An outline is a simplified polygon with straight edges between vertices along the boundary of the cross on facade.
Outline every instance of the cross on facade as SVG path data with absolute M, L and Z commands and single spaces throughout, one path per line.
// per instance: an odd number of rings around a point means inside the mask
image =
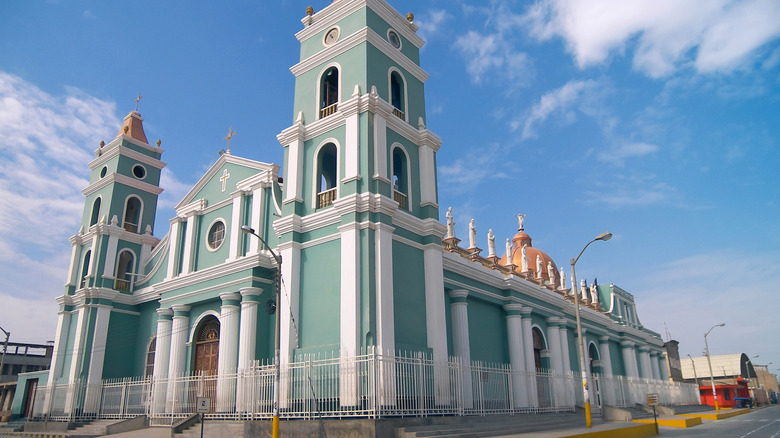
M 223 174 L 220 178 L 221 183 L 222 181 L 222 192 L 224 192 L 226 188 L 226 184 L 227 180 L 230 176 L 230 175 L 226 169 L 223 170 Z
M 232 125 L 229 129 L 229 131 L 228 135 L 223 139 L 228 141 L 226 154 L 230 154 L 230 147 L 231 139 L 235 134 L 236 136 L 237 132 L 232 130 Z
M 135 111 L 138 112 L 139 103 L 142 97 L 143 96 L 139 93 L 137 98 L 136 99 L 136 106 Z

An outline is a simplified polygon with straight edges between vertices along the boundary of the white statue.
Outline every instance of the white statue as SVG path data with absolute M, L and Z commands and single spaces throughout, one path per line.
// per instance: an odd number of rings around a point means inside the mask
M 566 289 L 565 278 L 564 269 L 562 266 L 560 269 L 560 289 Z
M 472 218 L 469 224 L 469 248 L 475 248 L 477 247 L 476 242 L 476 235 L 475 220 L 473 219 Z
M 541 280 L 542 276 L 543 262 L 541 257 L 538 253 L 537 255 L 536 262 L 536 277 Z
M 489 229 L 488 236 L 488 243 L 489 257 L 496 257 L 495 237 L 493 234 L 492 229 Z
M 521 251 L 522 258 L 521 267 L 521 272 L 528 272 L 529 268 L 529 256 L 528 258 L 526 247 L 527 249 L 527 244 L 523 244 Z
M 587 290 L 586 280 L 582 279 L 580 283 L 580 289 L 581 299 L 583 300 L 587 300 L 588 295 Z
M 518 217 L 519 229 L 517 230 L 522 231 L 524 230 L 524 217 L 527 215 L 523 214 L 518 214 L 517 217 Z
M 505 248 L 506 254 L 506 265 L 510 265 L 513 264 L 512 255 L 512 243 L 510 239 L 507 239 Z
M 453 238 L 455 237 L 454 228 L 455 223 L 454 222 L 452 212 L 452 207 L 449 207 L 446 213 L 447 229 L 447 237 L 449 238 Z
M 552 261 L 548 261 L 547 268 L 549 280 L 550 284 L 555 284 L 555 277 L 554 279 L 555 273 L 555 269 L 553 268 Z
M 598 292 L 597 285 L 594 281 L 594 284 L 591 285 L 590 290 L 590 295 L 591 303 L 598 303 Z

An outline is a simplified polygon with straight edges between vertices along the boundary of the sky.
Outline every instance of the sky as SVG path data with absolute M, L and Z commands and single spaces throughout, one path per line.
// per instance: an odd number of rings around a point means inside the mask
M 426 84 L 427 127 L 444 141 L 437 155 L 440 216 L 452 206 L 458 237 L 466 237 L 468 223 L 473 217 L 484 249 L 490 228 L 499 242 L 517 233 L 517 214 L 526 214 L 525 230 L 533 239 L 533 246 L 546 252 L 570 275 L 570 260 L 593 238 L 608 229 L 615 238 L 592 244 L 577 263 L 578 279 L 615 284 L 634 295 L 641 323 L 664 338 L 679 340 L 681 357 L 703 355 L 705 331 L 722 322 L 708 337 L 711 354 L 744 353 L 780 373 L 780 131 L 780 3 L 775 0 L 603 0 L 573 1 L 397 0 L 389 3 L 404 15 L 412 11 L 422 39 L 421 66 L 431 76 Z M 308 4 L 321 11 L 330 1 L 138 1 L 132 2 L 7 0 L 0 3 L 0 279 L 0 324 L 16 342 L 44 342 L 54 339 L 57 308 L 55 298 L 63 293 L 72 248 L 68 239 L 78 231 L 94 148 L 116 137 L 123 117 L 135 108 L 137 95 L 148 140 L 161 139 L 165 166 L 154 235 L 165 236 L 175 205 L 216 159 L 231 126 L 237 133 L 230 144 L 233 155 L 282 164 L 283 150 L 275 136 L 293 123 L 293 76 L 289 69 L 299 61 L 298 32 Z

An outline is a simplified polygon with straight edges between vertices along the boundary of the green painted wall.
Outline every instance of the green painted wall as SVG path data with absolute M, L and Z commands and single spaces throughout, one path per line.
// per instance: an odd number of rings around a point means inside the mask
M 315 348 L 333 352 L 339 350 L 340 336 L 340 240 L 336 240 L 302 249 L 300 257 L 300 269 L 301 273 L 298 327 L 299 333 L 299 348 L 304 349 Z
M 112 379 L 140 375 L 134 367 L 135 358 L 138 357 L 138 317 L 133 315 L 117 312 L 111 312 L 106 341 L 106 346 L 103 369 L 103 379 Z
M 408 246 L 397 241 L 393 241 L 393 258 L 394 308 L 394 318 L 396 349 L 401 350 L 410 350 L 414 351 L 427 350 L 426 311 L 424 276 L 422 269 L 424 265 L 423 251 Z
M 472 361 L 480 361 L 496 363 L 509 363 L 505 312 L 502 307 L 469 296 L 468 301 L 469 332 L 471 356 Z

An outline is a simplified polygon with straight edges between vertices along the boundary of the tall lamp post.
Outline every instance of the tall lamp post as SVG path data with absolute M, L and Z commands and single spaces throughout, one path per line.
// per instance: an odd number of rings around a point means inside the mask
M 4 361 L 8 345 L 10 334 L 11 333 L 7 331 L 0 327 L 0 331 L 2 331 L 5 335 L 5 340 L 2 355 L 0 358 L 0 380 L 2 377 L 4 365 Z
M 691 361 L 694 375 L 695 383 L 697 387 L 697 391 L 698 391 L 699 385 L 698 379 L 695 366 L 695 363 L 693 359 L 690 354 L 687 354 Z
M 755 367 L 753 363 L 752 362 L 751 358 L 748 358 L 745 362 L 745 364 L 750 363 L 752 368 L 753 368 L 755 379 L 753 383 L 753 393 L 752 398 L 756 400 L 756 389 L 759 389 L 757 372 L 755 371 Z M 750 378 L 749 374 L 749 370 L 748 372 L 746 366 L 747 376 L 749 378 Z M 759 355 L 757 355 L 753 357 L 753 359 L 759 357 Z
M 716 413 L 719 413 L 719 408 L 717 396 L 711 362 L 710 355 L 708 347 L 707 337 L 712 330 L 717 327 L 721 327 L 725 326 L 725 323 L 721 323 L 712 327 L 704 334 L 705 346 L 705 353 L 707 357 L 711 380 L 711 385 L 714 403 L 715 405 Z
M 276 262 L 276 289 L 275 298 L 276 302 L 275 321 L 275 331 L 274 374 L 273 391 L 272 438 L 278 438 L 279 436 L 280 374 L 280 303 L 281 279 L 282 271 L 281 273 L 282 260 L 281 256 L 275 253 L 263 238 L 250 227 L 245 225 L 241 227 L 241 231 L 245 233 L 250 234 L 258 238 L 262 244 L 266 247 Z
M 577 291 L 576 282 L 575 264 L 590 244 L 596 241 L 606 241 L 612 239 L 612 235 L 609 231 L 601 234 L 587 244 L 580 252 L 577 257 L 571 259 L 572 281 L 572 286 L 571 290 L 575 306 L 575 314 L 577 330 L 578 346 L 578 353 L 582 379 L 582 386 L 584 401 L 586 421 L 586 427 L 592 427 L 591 409 L 589 400 L 588 375 L 585 365 L 584 340 L 583 341 L 580 313 L 580 298 Z

